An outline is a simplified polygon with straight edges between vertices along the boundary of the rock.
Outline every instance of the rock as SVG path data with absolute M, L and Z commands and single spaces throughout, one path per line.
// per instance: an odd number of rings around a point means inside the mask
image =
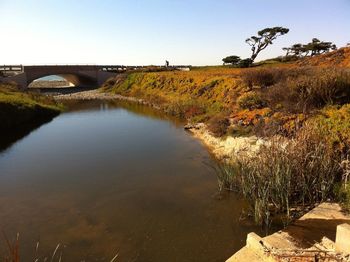
M 199 130 L 205 128 L 205 124 L 204 123 L 200 123 L 192 124 L 194 123 L 189 123 L 185 125 L 184 128 L 186 130 L 193 130 L 191 129 Z

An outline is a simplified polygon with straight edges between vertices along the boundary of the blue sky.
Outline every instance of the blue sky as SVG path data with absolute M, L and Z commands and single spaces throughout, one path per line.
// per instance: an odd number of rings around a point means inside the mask
M 290 32 L 279 39 L 259 56 L 257 60 L 277 56 L 283 54 L 281 48 L 299 42 L 305 43 L 316 37 L 322 40 L 335 42 L 339 46 L 343 46 L 350 41 L 350 0 L 295 0 L 291 1 L 271 0 L 144 0 L 78 0 L 74 1 L 56 0 L 0 0 L 0 20 L 2 35 L 0 43 L 0 64 L 117 64 L 136 65 L 163 64 L 166 58 L 173 64 L 210 65 L 220 64 L 223 57 L 235 54 L 244 58 L 250 56 L 250 49 L 244 40 L 264 27 L 279 26 L 289 27 Z

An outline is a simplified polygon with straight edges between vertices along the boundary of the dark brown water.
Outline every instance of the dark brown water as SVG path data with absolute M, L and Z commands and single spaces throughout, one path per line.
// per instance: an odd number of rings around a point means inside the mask
M 58 254 L 63 253 L 63 261 L 109 261 L 118 253 L 118 261 L 223 261 L 244 245 L 247 232 L 260 230 L 248 221 L 240 222 L 241 211 L 244 207 L 243 201 L 231 193 L 220 200 L 217 196 L 217 183 L 215 174 L 209 166 L 214 163 L 204 146 L 184 131 L 180 123 L 164 119 L 151 109 L 135 105 L 115 104 L 100 102 L 80 102 L 71 105 L 71 110 L 39 128 L 0 153 L 0 226 L 12 239 L 19 232 L 22 261 L 33 261 L 33 257 L 50 256 L 59 242 Z M 40 242 L 38 254 L 34 253 L 37 241 Z M 2 253 L 5 245 L 0 244 Z

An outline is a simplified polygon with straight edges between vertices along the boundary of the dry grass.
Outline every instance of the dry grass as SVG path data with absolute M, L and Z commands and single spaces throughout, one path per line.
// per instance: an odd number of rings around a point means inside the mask
M 256 222 L 269 226 L 273 215 L 278 214 L 286 224 L 291 218 L 290 211 L 291 207 L 308 207 L 330 198 L 335 198 L 334 189 L 337 182 L 341 182 L 341 170 L 339 164 L 339 156 L 335 154 L 321 135 L 312 127 L 306 126 L 300 131 L 295 139 L 290 140 L 280 137 L 276 137 L 272 139 L 270 144 L 263 147 L 256 156 L 247 156 L 241 155 L 236 158 L 234 164 L 229 165 L 225 164 L 222 168 L 218 170 L 221 188 L 236 189 L 247 199 L 252 208 Z
M 272 107 L 278 104 L 283 105 L 286 110 L 292 112 L 309 112 L 314 109 L 319 109 L 326 105 L 337 104 L 342 104 L 350 102 L 350 70 L 337 68 L 304 68 L 296 75 L 292 74 L 282 81 L 280 81 L 264 92 L 265 99 L 269 101 Z
M 227 132 L 230 125 L 230 122 L 227 116 L 223 114 L 218 114 L 220 115 L 216 115 L 209 120 L 207 125 L 209 130 L 213 135 L 217 137 L 221 137 L 225 135 Z

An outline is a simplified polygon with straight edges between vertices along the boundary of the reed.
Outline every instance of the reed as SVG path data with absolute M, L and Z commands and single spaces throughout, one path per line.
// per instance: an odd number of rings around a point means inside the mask
M 328 199 L 333 199 L 337 197 L 334 193 L 334 189 L 337 184 L 342 181 L 341 169 L 339 163 L 339 156 L 332 149 L 324 138 L 314 127 L 306 125 L 298 133 L 294 139 L 289 139 L 281 137 L 273 137 L 268 144 L 264 145 L 256 155 L 240 155 L 235 157 L 233 164 L 223 163 L 217 170 L 219 182 L 219 189 L 235 189 L 245 197 L 250 205 L 257 223 L 267 226 L 271 223 L 272 216 L 278 215 L 286 225 L 294 217 L 290 212 L 291 208 L 307 208 Z
M 12 262 L 29 261 L 28 258 L 24 259 L 20 259 L 20 248 L 19 233 L 17 233 L 15 240 L 11 241 L 7 236 L 5 232 L 4 231 L 2 232 L 5 245 L 5 251 L 3 255 L 0 249 L 0 257 L 3 258 L 1 261 L 8 262 Z M 58 262 L 62 262 L 63 260 L 63 254 L 64 248 L 65 246 L 59 243 L 55 248 L 51 256 L 41 256 L 39 250 L 40 243 L 39 240 L 36 244 L 35 248 L 35 252 L 32 261 L 37 262 L 49 262 L 47 261 L 53 262 L 57 261 Z M 110 262 L 116 262 L 119 256 L 119 253 L 116 253 L 112 259 L 111 258 Z M 98 260 L 97 257 L 96 260 Z
M 6 247 L 7 251 L 4 255 L 4 261 L 7 262 L 18 262 L 20 261 L 19 250 L 19 234 L 17 234 L 16 238 L 14 241 L 10 241 L 5 232 L 3 230 L 3 237 L 6 244 Z

